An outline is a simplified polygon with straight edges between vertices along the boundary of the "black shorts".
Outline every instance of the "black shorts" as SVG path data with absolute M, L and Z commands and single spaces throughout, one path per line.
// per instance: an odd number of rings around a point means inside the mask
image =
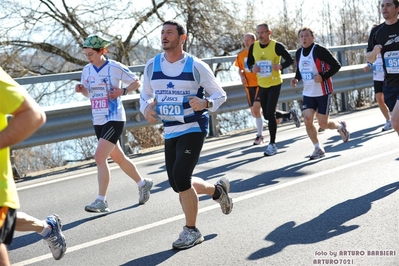
M 375 94 L 378 93 L 382 93 L 383 91 L 383 81 L 378 81 L 374 80 L 374 90 Z
M 260 95 L 261 89 L 260 91 L 259 87 L 246 87 L 246 93 L 248 105 L 251 107 L 253 106 L 254 102 L 260 102 Z
M 16 210 L 8 207 L 4 206 L 0 207 L 0 243 L 3 243 L 7 245 L 10 245 L 12 241 L 14 232 L 15 231 L 16 221 Z
M 319 114 L 325 115 L 329 115 L 330 110 L 331 106 L 332 95 L 331 94 L 327 94 L 322 96 L 314 97 L 303 96 L 302 109 L 302 111 L 306 109 L 312 109 L 316 110 Z
M 98 141 L 101 138 L 107 140 L 112 143 L 115 144 L 117 143 L 119 139 L 122 134 L 125 127 L 125 122 L 123 121 L 110 121 L 103 125 L 94 125 L 95 133 L 97 137 Z
M 386 104 L 390 112 L 392 112 L 394 108 L 396 103 L 399 99 L 399 87 L 386 87 L 385 84 L 383 88 L 384 98 L 385 104 Z

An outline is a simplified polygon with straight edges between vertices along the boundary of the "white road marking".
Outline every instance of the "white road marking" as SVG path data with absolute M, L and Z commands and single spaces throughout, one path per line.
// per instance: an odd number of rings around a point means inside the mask
M 49 184 L 51 184 L 73 179 L 91 175 L 96 175 L 98 171 L 91 171 L 80 174 L 74 175 L 59 178 L 52 180 L 37 183 L 21 187 L 17 187 L 17 191 L 20 191 L 29 189 Z M 219 145 L 214 143 L 216 142 L 206 143 L 206 144 L 202 150 L 202 151 L 206 151 L 212 149 L 216 149 L 220 147 L 225 147 L 226 145 L 225 141 L 220 141 Z M 164 158 L 164 154 L 147 159 L 138 161 L 134 161 L 135 165 L 139 165 L 145 163 L 147 163 L 158 160 L 163 160 Z M 118 169 L 120 169 L 118 165 L 110 167 L 110 171 Z M 243 138 L 248 139 L 247 135 L 246 137 L 239 137 L 239 140 Z M 231 143 L 231 140 L 228 142 Z
M 238 197 L 233 199 L 235 203 L 245 200 L 277 190 L 284 188 L 316 178 L 352 167 L 390 155 L 399 153 L 399 149 L 394 149 L 389 151 L 352 162 L 324 171 L 290 181 L 270 187 Z M 122 232 L 85 243 L 71 247 L 68 246 L 67 253 L 69 253 L 93 246 L 106 242 L 127 236 L 159 226 L 169 223 L 184 219 L 184 215 L 182 214 L 149 224 L 145 225 Z M 48 259 L 52 259 L 52 254 L 47 254 L 27 260 L 12 264 L 15 266 L 27 265 Z M 220 207 L 218 203 L 213 205 L 199 209 L 199 213 L 203 213 Z M 89 174 L 89 173 L 78 175 L 79 176 Z

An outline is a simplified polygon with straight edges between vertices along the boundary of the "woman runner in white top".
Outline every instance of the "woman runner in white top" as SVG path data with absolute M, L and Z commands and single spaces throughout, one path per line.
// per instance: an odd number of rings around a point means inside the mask
M 142 178 L 132 161 L 124 154 L 119 143 L 119 139 L 124 130 L 126 120 L 126 116 L 122 101 L 121 96 L 126 94 L 139 88 L 141 84 L 137 77 L 124 65 L 113 60 L 108 59 L 105 55 L 110 42 L 99 35 L 89 35 L 83 43 L 84 52 L 90 63 L 83 68 L 81 80 L 81 84 L 76 85 L 75 91 L 81 93 L 90 99 L 91 103 L 93 124 L 98 141 L 98 145 L 94 156 L 97 165 L 99 190 L 97 199 L 89 205 L 85 206 L 85 210 L 89 212 L 109 212 L 106 196 L 108 186 L 110 179 L 110 172 L 107 160 L 109 156 L 118 164 L 125 173 L 137 183 L 139 190 L 139 204 L 144 204 L 149 198 L 150 194 L 150 190 L 153 184 L 152 180 Z M 127 84 L 127 88 L 122 88 L 122 84 Z

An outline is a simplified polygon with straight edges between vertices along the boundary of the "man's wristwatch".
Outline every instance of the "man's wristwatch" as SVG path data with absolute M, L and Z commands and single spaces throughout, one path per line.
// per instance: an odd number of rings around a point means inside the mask
M 213 101 L 211 101 L 207 100 L 206 108 L 213 108 Z
M 128 93 L 128 92 L 127 88 L 123 88 L 123 95 L 127 95 Z

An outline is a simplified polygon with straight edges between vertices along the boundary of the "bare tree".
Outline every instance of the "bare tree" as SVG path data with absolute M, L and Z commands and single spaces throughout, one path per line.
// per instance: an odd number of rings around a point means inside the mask
M 99 32 L 113 41 L 110 51 L 110 57 L 116 60 L 129 65 L 144 64 L 158 50 L 152 47 L 161 45 L 155 33 L 167 16 L 172 13 L 174 18 L 178 18 L 187 23 L 188 34 L 191 41 L 187 43 L 185 49 L 199 56 L 212 56 L 228 54 L 237 49 L 237 37 L 240 27 L 235 25 L 234 17 L 228 12 L 234 4 L 229 1 L 220 1 L 166 0 L 158 1 L 152 0 L 148 7 L 139 9 L 130 1 L 100 0 L 96 2 L 96 8 L 90 3 L 83 2 L 75 6 L 70 6 L 66 0 L 61 0 L 62 6 L 57 6 L 52 0 L 41 0 L 32 4 L 25 1 L 5 0 L 1 4 L 4 15 L 2 19 L 10 22 L 0 30 L 2 53 L 6 55 L 3 61 L 14 62 L 5 70 L 17 76 L 57 73 L 80 70 L 87 62 L 82 55 L 81 50 L 83 41 L 89 34 Z M 27 56 L 34 60 L 34 54 L 38 54 L 42 57 L 34 63 Z
M 241 44 L 241 27 L 232 14 L 234 9 L 238 8 L 235 3 L 227 0 L 220 1 L 206 0 L 201 1 L 187 0 L 170 0 L 148 1 L 146 5 L 141 4 L 139 9 L 132 1 L 98 0 L 94 9 L 92 3 L 81 2 L 73 6 L 66 0 L 54 1 L 50 0 L 28 1 L 5 0 L 0 3 L 3 13 L 2 21 L 6 21 L 0 29 L 0 62 L 4 69 L 14 77 L 18 77 L 68 72 L 81 70 L 87 61 L 82 52 L 82 42 L 89 34 L 99 33 L 112 40 L 108 56 L 127 65 L 134 65 L 143 64 L 150 58 L 160 51 L 160 27 L 166 19 L 174 18 L 187 23 L 188 41 L 185 45 L 185 50 L 201 58 L 234 54 L 239 48 Z M 56 102 L 46 96 L 58 94 L 66 97 L 61 102 L 67 102 L 73 95 L 74 82 L 69 83 L 48 85 L 45 91 L 42 85 L 27 88 L 39 100 L 43 100 L 42 105 L 52 105 Z M 217 68 L 215 72 L 225 70 Z
M 184 48 L 188 52 L 200 58 L 230 55 L 235 55 L 242 48 L 242 35 L 249 31 L 254 32 L 257 24 L 264 22 L 270 24 L 273 31 L 273 38 L 283 43 L 290 49 L 296 49 L 298 45 L 297 32 L 299 28 L 316 23 L 321 31 L 318 35 L 323 45 L 328 46 L 360 42 L 364 41 L 372 24 L 378 23 L 381 18 L 379 8 L 380 0 L 346 0 L 344 6 L 339 6 L 338 1 L 322 0 L 321 22 L 315 19 L 320 17 L 311 8 L 303 9 L 302 5 L 317 2 L 309 0 L 274 2 L 281 10 L 270 9 L 270 1 L 264 0 L 244 0 L 204 0 L 200 1 L 190 0 L 150 0 L 146 1 L 112 0 L 97 0 L 94 7 L 92 2 L 59 0 L 29 0 L 25 1 L 9 0 L 0 1 L 2 27 L 0 29 L 0 65 L 14 77 L 19 77 L 68 72 L 81 70 L 87 61 L 82 52 L 82 42 L 89 34 L 100 33 L 112 41 L 108 56 L 127 65 L 138 65 L 143 64 L 161 50 L 160 29 L 163 22 L 169 19 L 176 19 L 186 23 L 189 36 Z M 85 99 L 75 94 L 73 88 L 77 81 L 69 81 L 28 86 L 28 90 L 43 106 L 52 105 Z M 229 63 L 222 63 L 213 69 L 218 78 L 229 78 L 233 65 Z M 137 132 L 133 137 L 139 145 L 146 143 L 158 143 L 136 139 L 143 134 Z M 357 63 L 362 61 L 362 55 L 354 54 L 352 60 Z M 89 142 L 76 143 L 86 151 Z M 93 150 L 81 154 L 83 158 L 89 157 Z
M 135 5 L 133 1 L 97 0 L 94 7 L 91 2 L 80 2 L 72 5 L 70 1 L 64 0 L 55 1 L 49 0 L 28 1 L 4 0 L 0 2 L 2 12 L 0 34 L 0 62 L 4 69 L 14 77 L 19 77 L 69 72 L 81 70 L 88 62 L 83 55 L 82 46 L 83 41 L 89 34 L 100 33 L 112 41 L 108 56 L 127 65 L 134 65 L 143 64 L 160 51 L 160 29 L 163 22 L 168 19 L 177 19 L 187 24 L 188 40 L 184 49 L 200 58 L 235 54 L 241 45 L 241 24 L 234 14 L 234 10 L 238 9 L 234 2 L 226 0 L 221 1 L 205 0 L 201 1 L 185 0 L 151 0 Z M 83 99 L 75 94 L 73 89 L 76 81 L 32 85 L 27 88 L 29 92 L 43 106 L 66 103 L 72 99 Z M 73 144 L 69 143 L 62 144 L 63 147 L 76 146 L 81 153 L 76 160 L 92 156 L 93 150 L 90 145 L 91 141 L 81 141 Z M 29 152 L 37 152 L 41 150 L 46 150 L 46 154 L 39 154 L 36 158 L 46 158 L 47 165 L 52 165 L 57 161 L 64 165 L 67 160 L 52 160 L 63 154 L 48 154 L 49 150 L 60 151 L 56 145 L 53 149 L 47 146 L 42 149 L 34 149 Z M 133 132 L 133 144 L 148 145 L 154 145 L 159 140 L 149 143 L 140 138 L 146 135 L 139 132 Z M 231 65 L 219 65 L 214 73 L 230 69 Z M 22 153 L 18 156 L 23 160 Z

